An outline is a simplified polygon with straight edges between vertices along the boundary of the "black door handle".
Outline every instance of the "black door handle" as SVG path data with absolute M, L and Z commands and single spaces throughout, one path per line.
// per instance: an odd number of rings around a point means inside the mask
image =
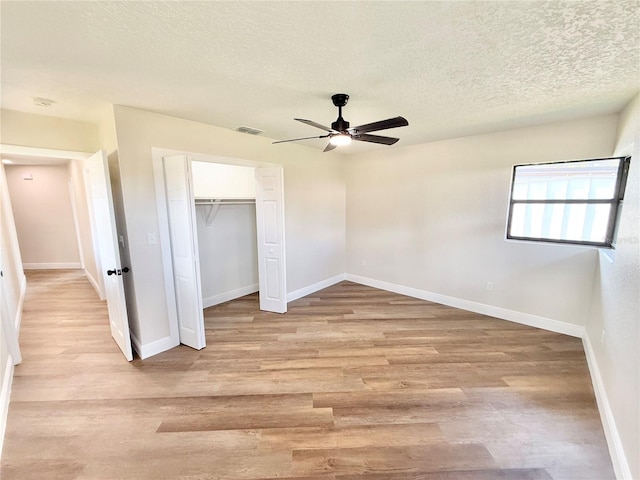
M 127 273 L 131 270 L 127 267 L 124 267 L 124 268 L 116 270 L 107 270 L 107 275 L 109 276 L 113 275 L 117 275 L 121 276 L 123 272 L 124 273 Z

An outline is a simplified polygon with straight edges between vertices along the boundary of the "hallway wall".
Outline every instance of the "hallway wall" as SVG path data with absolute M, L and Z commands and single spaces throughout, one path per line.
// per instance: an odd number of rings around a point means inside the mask
M 82 268 L 71 201 L 71 194 L 69 186 L 70 176 L 68 164 L 56 165 L 7 165 L 5 168 L 24 269 L 51 269 Z

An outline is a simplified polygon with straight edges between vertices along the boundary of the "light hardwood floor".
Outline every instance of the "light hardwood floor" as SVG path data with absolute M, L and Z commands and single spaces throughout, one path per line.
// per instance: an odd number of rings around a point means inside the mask
M 78 271 L 29 272 L 21 336 L 23 363 L 16 368 L 2 462 L 2 479 L 17 479 L 296 479 L 549 480 L 606 480 L 614 477 L 580 340 L 346 282 L 291 303 L 287 315 L 260 313 L 256 294 L 205 310 L 208 348 L 198 352 L 183 346 L 143 361 L 126 362 L 110 337 L 105 306 Z

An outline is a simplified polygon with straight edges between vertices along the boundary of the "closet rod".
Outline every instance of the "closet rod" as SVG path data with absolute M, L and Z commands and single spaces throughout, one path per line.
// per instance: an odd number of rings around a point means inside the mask
M 195 198 L 195 205 L 217 205 L 240 204 L 254 204 L 256 199 L 225 199 L 203 198 Z

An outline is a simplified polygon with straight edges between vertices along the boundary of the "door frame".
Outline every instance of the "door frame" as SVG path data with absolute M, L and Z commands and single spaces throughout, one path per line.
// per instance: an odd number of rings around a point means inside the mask
M 87 205 L 90 223 L 92 245 L 94 252 L 93 259 L 98 277 L 101 267 L 99 255 L 96 246 L 97 238 L 96 240 L 97 231 L 93 213 L 93 209 L 86 190 L 87 180 L 85 169 L 87 164 L 84 162 L 97 152 L 74 151 L 4 144 L 0 144 L 0 153 L 7 155 L 15 155 L 21 157 L 36 157 L 38 162 L 33 165 L 48 165 L 53 163 L 57 160 L 64 160 L 69 162 L 76 161 L 80 161 L 82 166 L 82 181 L 86 187 L 84 192 L 75 192 L 75 188 L 71 183 L 70 191 L 73 216 L 74 220 L 75 236 L 78 247 L 81 268 L 85 273 L 85 275 L 96 291 L 101 301 L 105 300 L 104 293 L 104 289 L 101 278 L 95 278 L 87 272 L 83 256 L 83 250 L 79 236 L 78 221 L 74 195 L 71 190 L 80 195 Z
M 159 238 L 164 276 L 165 296 L 167 300 L 167 309 L 169 318 L 170 336 L 172 340 L 178 344 L 180 344 L 176 302 L 173 278 L 169 224 L 164 182 L 163 157 L 185 155 L 192 161 L 224 164 L 257 168 L 263 168 L 267 167 L 283 169 L 281 164 L 249 160 L 216 155 L 152 147 L 152 158 L 159 229 Z M 286 267 L 284 273 L 285 279 L 284 294 L 286 299 Z M 284 257 L 286 266 L 286 250 L 285 248 Z
M 94 248 L 94 259 L 99 279 L 92 279 L 86 270 L 82 255 L 82 247 L 79 242 L 78 222 L 74 212 L 74 226 L 76 230 L 75 235 L 78 246 L 80 256 L 81 270 L 85 271 L 85 276 L 96 291 L 101 301 L 105 301 L 104 288 L 101 277 L 102 267 L 98 249 L 95 247 L 97 240 L 97 230 L 95 222 L 95 216 L 92 203 L 89 198 L 88 189 L 88 181 L 86 167 L 86 161 L 97 152 L 92 152 L 74 151 L 4 144 L 0 144 L 0 153 L 8 156 L 31 157 L 37 157 L 37 165 L 46 165 L 51 161 L 62 159 L 68 161 L 81 161 L 82 169 L 82 180 L 85 186 L 85 191 L 79 195 L 86 201 L 89 214 L 91 237 Z M 9 332 L 13 338 L 8 338 L 8 341 L 14 342 L 19 351 L 18 337 L 20 325 L 16 325 L 12 332 Z M 22 264 L 19 267 L 21 272 L 23 271 Z M 73 194 L 71 201 L 74 201 Z M 18 308 L 23 308 L 20 304 Z

